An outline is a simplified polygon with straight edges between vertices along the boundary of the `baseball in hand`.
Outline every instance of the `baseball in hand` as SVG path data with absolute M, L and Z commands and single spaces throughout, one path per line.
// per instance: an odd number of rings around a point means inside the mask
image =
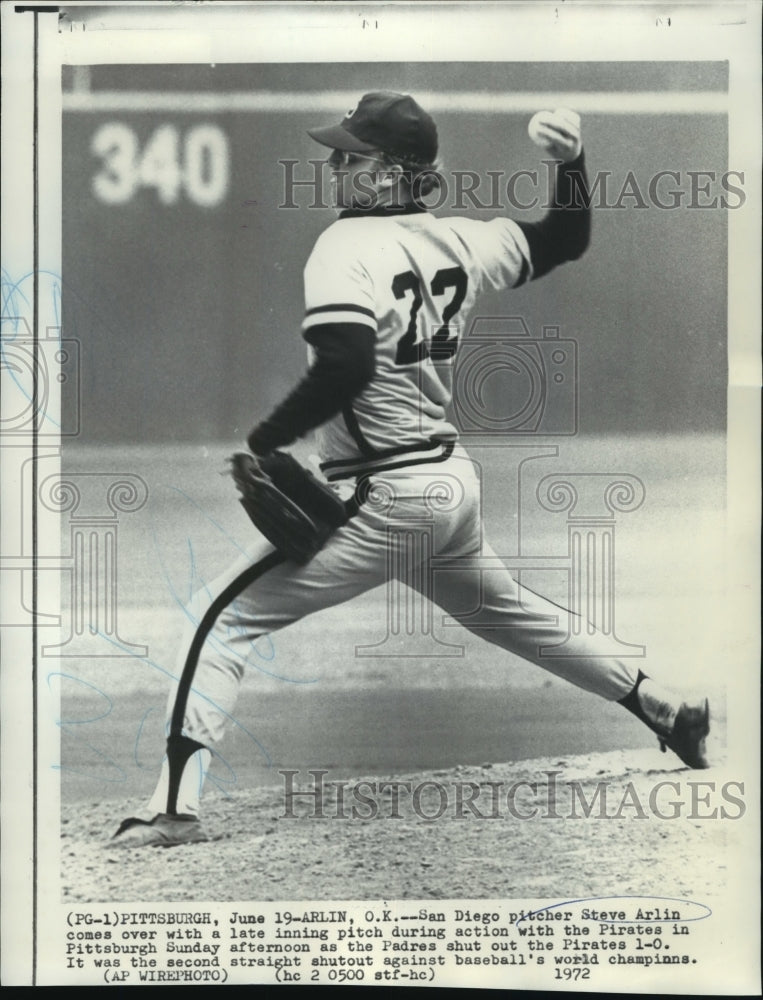
M 541 128 L 549 112 L 538 111 L 534 114 L 530 120 L 528 126 L 528 134 L 534 143 L 540 146 L 544 146 L 546 141 Z
M 558 159 L 569 162 L 577 158 L 580 154 L 582 147 L 580 115 L 570 109 L 558 109 L 553 111 L 540 111 L 533 115 L 528 125 L 528 133 L 533 142 Z

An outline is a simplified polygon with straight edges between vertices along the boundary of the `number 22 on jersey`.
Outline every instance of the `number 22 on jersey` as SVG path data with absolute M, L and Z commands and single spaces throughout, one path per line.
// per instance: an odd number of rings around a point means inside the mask
M 430 340 L 418 338 L 418 319 L 423 300 L 420 277 L 410 270 L 396 274 L 392 283 L 392 293 L 400 301 L 410 294 L 411 302 L 408 326 L 398 343 L 395 361 L 397 365 L 407 365 L 419 363 L 428 357 L 435 361 L 450 359 L 455 353 L 458 343 L 458 333 L 451 334 L 449 326 L 464 302 L 468 284 L 467 274 L 461 266 L 438 269 L 431 282 L 429 289 L 433 297 L 444 296 L 448 291 L 452 291 L 451 296 L 442 309 L 442 323 Z

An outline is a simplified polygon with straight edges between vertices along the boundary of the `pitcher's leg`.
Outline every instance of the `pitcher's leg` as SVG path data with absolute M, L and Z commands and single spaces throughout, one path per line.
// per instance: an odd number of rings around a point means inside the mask
M 177 680 L 169 699 L 167 751 L 157 786 L 145 812 L 152 820 L 133 817 L 123 823 L 115 837 L 127 846 L 179 843 L 203 838 L 198 825 L 190 825 L 198 816 L 201 789 L 210 758 L 210 748 L 222 737 L 227 720 L 231 719 L 245 668 L 255 660 L 257 640 L 317 611 L 342 603 L 384 581 L 387 564 L 386 534 L 360 511 L 307 565 L 300 566 L 279 556 L 268 544 L 255 547 L 212 584 L 197 594 L 186 610 L 188 620 L 178 661 Z
M 571 612 L 518 584 L 507 570 L 482 571 L 466 567 L 463 560 L 454 559 L 450 567 L 440 564 L 434 577 L 434 601 L 475 634 L 582 688 L 609 700 L 616 700 L 648 726 L 658 737 L 663 750 L 668 746 L 691 768 L 705 768 L 709 766 L 705 753 L 705 739 L 709 731 L 709 708 L 706 698 L 690 704 L 672 692 L 664 690 L 639 669 L 638 661 L 610 656 L 605 636 L 588 626 L 571 628 Z M 493 557 L 494 553 L 486 544 L 480 554 Z M 563 644 L 564 655 L 554 655 L 555 649 Z
M 222 738 L 226 723 L 232 716 L 248 659 L 255 656 L 256 642 L 268 631 L 266 618 L 252 615 L 258 583 L 284 563 L 268 544 L 263 543 L 251 549 L 211 584 L 196 593 L 185 609 L 186 621 L 176 663 L 176 681 L 169 692 L 167 712 L 167 749 L 158 783 L 147 808 L 147 814 L 197 815 L 199 807 L 199 797 L 211 757 L 210 748 Z M 245 608 L 249 615 L 248 626 L 242 623 Z M 271 589 L 277 603 L 277 588 Z M 268 605 L 271 591 L 268 583 Z
M 610 700 L 618 700 L 632 690 L 638 678 L 637 664 L 609 655 L 603 635 L 587 629 L 571 629 L 572 613 L 517 583 L 507 569 L 491 569 L 463 568 L 462 561 L 455 559 L 450 567 L 440 563 L 434 576 L 434 601 L 478 636 L 513 653 L 574 684 Z M 486 544 L 479 555 L 494 558 L 492 550 Z M 564 656 L 554 656 L 554 648 L 564 644 Z

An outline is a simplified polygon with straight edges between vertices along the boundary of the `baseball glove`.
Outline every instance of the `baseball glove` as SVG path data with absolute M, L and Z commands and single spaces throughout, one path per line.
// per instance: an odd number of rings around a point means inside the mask
M 348 516 L 344 502 L 332 491 L 290 455 L 283 452 L 275 451 L 260 459 L 247 452 L 236 452 L 230 459 L 232 476 L 241 495 L 240 503 L 255 526 L 281 554 L 300 564 L 306 564 L 321 549 L 333 532 L 346 523 Z

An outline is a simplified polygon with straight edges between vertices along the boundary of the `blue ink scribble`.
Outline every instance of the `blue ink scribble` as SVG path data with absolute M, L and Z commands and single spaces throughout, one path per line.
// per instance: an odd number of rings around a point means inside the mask
M 657 923 L 675 923 L 692 922 L 705 919 L 712 914 L 711 908 L 705 904 L 680 898 L 634 895 L 616 895 L 612 896 L 592 897 L 564 901 L 540 908 L 525 914 L 516 922 L 517 925 L 526 919 L 532 918 L 537 914 L 568 906 L 595 902 L 621 900 L 641 900 L 651 904 L 673 902 L 699 908 L 705 912 L 695 917 L 677 917 L 673 916 L 650 918 L 642 918 L 631 920 L 602 918 L 598 915 L 594 918 L 597 923 L 610 924 Z
M 266 749 L 252 733 L 237 719 L 219 705 L 210 697 L 192 685 L 188 692 L 197 696 L 208 704 L 247 736 L 261 752 L 268 766 L 272 766 L 272 760 Z M 179 677 L 147 656 L 139 655 L 127 649 L 112 637 L 98 632 L 109 643 L 133 658 L 154 669 L 170 680 L 179 683 Z
M 94 685 L 71 674 L 60 672 L 52 672 L 47 675 L 48 686 L 50 689 L 50 683 L 52 678 L 57 677 L 72 680 L 94 691 L 107 701 L 107 709 L 101 714 L 90 718 L 79 720 L 68 720 L 57 719 L 57 726 L 88 724 L 106 718 L 111 712 L 113 708 L 113 703 L 110 697 L 104 692 Z
M 152 526 L 152 538 L 155 551 L 169 590 L 175 602 L 185 617 L 194 627 L 198 627 L 200 620 L 189 611 L 188 601 L 184 601 L 173 584 L 159 547 L 157 530 Z M 246 555 L 246 550 L 198 504 L 182 490 L 171 485 L 169 489 L 183 497 L 241 553 Z M 260 664 L 254 663 L 248 657 L 242 661 L 246 667 L 254 667 L 264 675 L 284 682 L 303 685 L 317 683 L 320 679 L 315 677 L 305 679 L 285 676 L 266 669 Z M 267 636 L 258 636 L 255 640 L 249 640 L 249 648 L 260 660 L 272 661 L 275 656 L 275 648 L 271 637 L 267 635 L 270 651 L 269 657 L 256 646 L 257 642 Z M 189 538 L 188 543 L 191 561 L 191 590 L 193 590 L 193 579 L 199 579 L 200 583 L 199 587 L 211 598 L 209 590 L 204 581 L 197 574 L 192 544 Z M 229 649 L 212 634 L 206 640 L 221 652 L 230 653 Z M 228 633 L 244 634 L 244 627 L 232 626 Z
M 80 738 L 76 735 L 69 732 L 69 727 L 85 725 L 101 720 L 110 715 L 113 709 L 113 703 L 110 697 L 98 687 L 72 675 L 60 672 L 52 672 L 46 677 L 50 689 L 52 679 L 56 677 L 72 680 L 94 691 L 106 701 L 105 711 L 85 719 L 69 720 L 57 719 L 56 723 L 60 729 L 69 734 L 79 746 L 83 746 L 94 753 L 96 757 L 107 764 L 118 772 L 118 777 L 108 777 L 100 774 L 97 779 L 110 783 L 124 783 L 127 779 L 127 773 L 113 759 L 86 740 Z M 51 765 L 51 769 L 84 776 L 93 779 L 93 775 L 59 763 Z
M 140 770 L 153 771 L 156 769 L 154 768 L 147 767 L 141 764 L 138 755 L 138 747 L 143 731 L 144 726 L 147 719 L 150 714 L 156 710 L 152 707 L 145 711 L 145 712 L 139 723 L 134 743 L 133 754 L 136 768 Z
M 55 316 L 55 336 L 51 337 L 49 328 L 45 337 L 35 336 L 24 314 L 31 312 L 31 303 L 20 287 L 34 277 L 34 272 L 29 272 L 16 281 L 12 279 L 8 271 L 2 268 L 2 302 L 0 318 L 2 322 L 2 337 L 0 341 L 0 362 L 22 397 L 30 404 L 38 404 L 38 417 L 46 421 L 54 428 L 61 431 L 61 424 L 46 411 L 47 400 L 34 399 L 31 382 L 26 387 L 20 379 L 22 367 L 9 348 L 17 351 L 28 346 L 34 348 L 27 363 L 31 376 L 39 375 L 38 387 L 46 396 L 47 359 L 41 350 L 44 346 L 61 345 L 60 316 L 59 306 L 61 298 L 60 275 L 44 269 L 36 273 L 52 278 L 52 303 Z M 56 354 L 55 363 L 62 359 Z M 37 349 L 36 360 L 34 353 L 35 345 Z

